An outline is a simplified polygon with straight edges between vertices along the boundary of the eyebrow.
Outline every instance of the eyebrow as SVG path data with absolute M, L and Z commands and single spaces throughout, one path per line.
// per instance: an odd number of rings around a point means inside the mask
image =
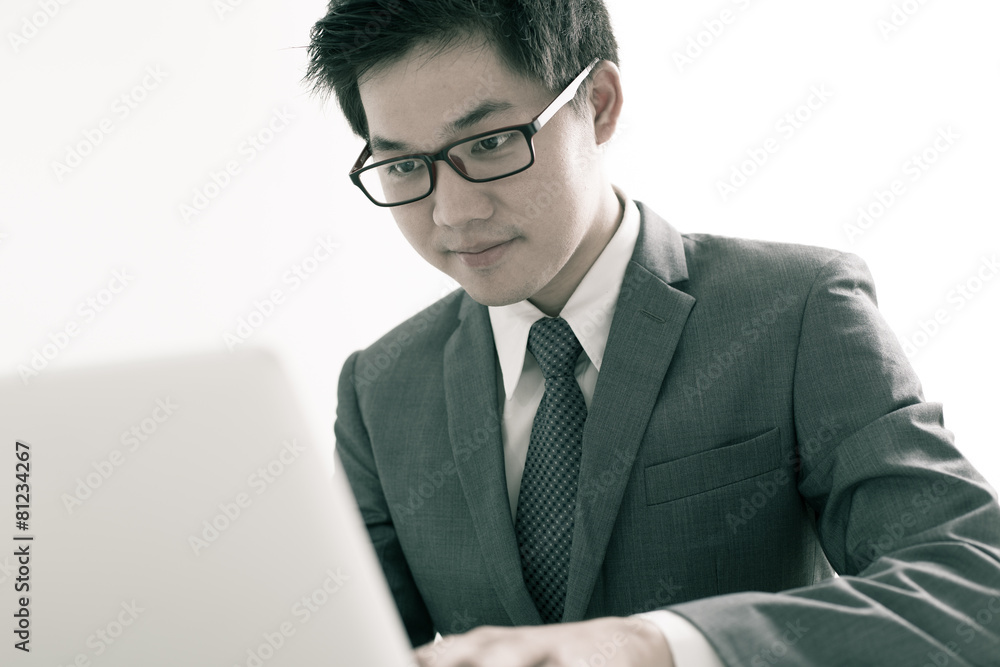
M 461 116 L 448 122 L 441 130 L 441 135 L 453 135 L 472 126 L 493 115 L 514 108 L 513 104 L 505 101 L 485 100 Z M 373 135 L 369 141 L 373 152 L 386 152 L 393 151 L 416 152 L 409 144 L 377 135 Z

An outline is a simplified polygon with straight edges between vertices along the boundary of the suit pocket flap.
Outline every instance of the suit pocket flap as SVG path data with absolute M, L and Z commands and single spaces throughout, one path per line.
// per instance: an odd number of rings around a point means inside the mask
M 647 504 L 652 505 L 671 501 L 707 491 L 750 478 L 780 467 L 783 459 L 780 449 L 779 429 L 775 428 L 749 440 L 690 455 L 680 459 L 647 466 L 644 471 Z

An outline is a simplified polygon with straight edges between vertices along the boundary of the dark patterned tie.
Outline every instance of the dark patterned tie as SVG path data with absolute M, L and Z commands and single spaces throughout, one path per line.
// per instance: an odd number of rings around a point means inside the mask
M 545 378 L 544 394 L 533 422 L 516 512 L 515 528 L 525 583 L 545 623 L 560 622 L 565 603 L 583 431 L 587 410 L 583 394 L 575 377 L 574 369 L 582 347 L 567 322 L 561 318 L 544 318 L 531 325 L 527 346 L 538 363 Z

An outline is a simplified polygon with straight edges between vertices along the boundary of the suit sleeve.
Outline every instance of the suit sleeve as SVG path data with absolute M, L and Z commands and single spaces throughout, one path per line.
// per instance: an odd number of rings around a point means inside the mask
M 434 637 L 433 623 L 413 578 L 397 537 L 383 492 L 378 470 L 360 410 L 353 378 L 358 352 L 354 352 L 345 363 L 339 379 L 337 413 L 334 427 L 337 451 L 355 497 L 375 551 L 408 634 L 411 644 L 415 647 L 431 641 Z
M 728 666 L 894 665 L 933 666 L 1000 665 L 1000 512 L 994 491 L 955 448 L 952 434 L 944 428 L 941 405 L 924 402 L 921 387 L 896 338 L 878 313 L 871 275 L 858 257 L 844 253 L 818 270 L 802 312 L 793 391 L 796 434 L 815 434 L 830 420 L 842 427 L 827 444 L 798 439 L 798 491 L 815 513 L 817 533 L 828 559 L 840 576 L 806 587 L 777 593 L 747 592 L 702 599 L 668 607 L 700 628 Z

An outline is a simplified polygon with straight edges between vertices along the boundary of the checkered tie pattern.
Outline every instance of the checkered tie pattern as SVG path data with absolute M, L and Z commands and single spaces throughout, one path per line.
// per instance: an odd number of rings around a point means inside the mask
M 566 320 L 559 318 L 544 318 L 535 322 L 530 329 L 527 346 L 539 365 L 545 378 L 544 394 L 533 422 L 516 512 L 515 529 L 526 585 L 545 623 L 559 622 L 562 617 L 566 594 L 584 424 L 587 416 L 586 404 L 574 371 L 582 347 Z

